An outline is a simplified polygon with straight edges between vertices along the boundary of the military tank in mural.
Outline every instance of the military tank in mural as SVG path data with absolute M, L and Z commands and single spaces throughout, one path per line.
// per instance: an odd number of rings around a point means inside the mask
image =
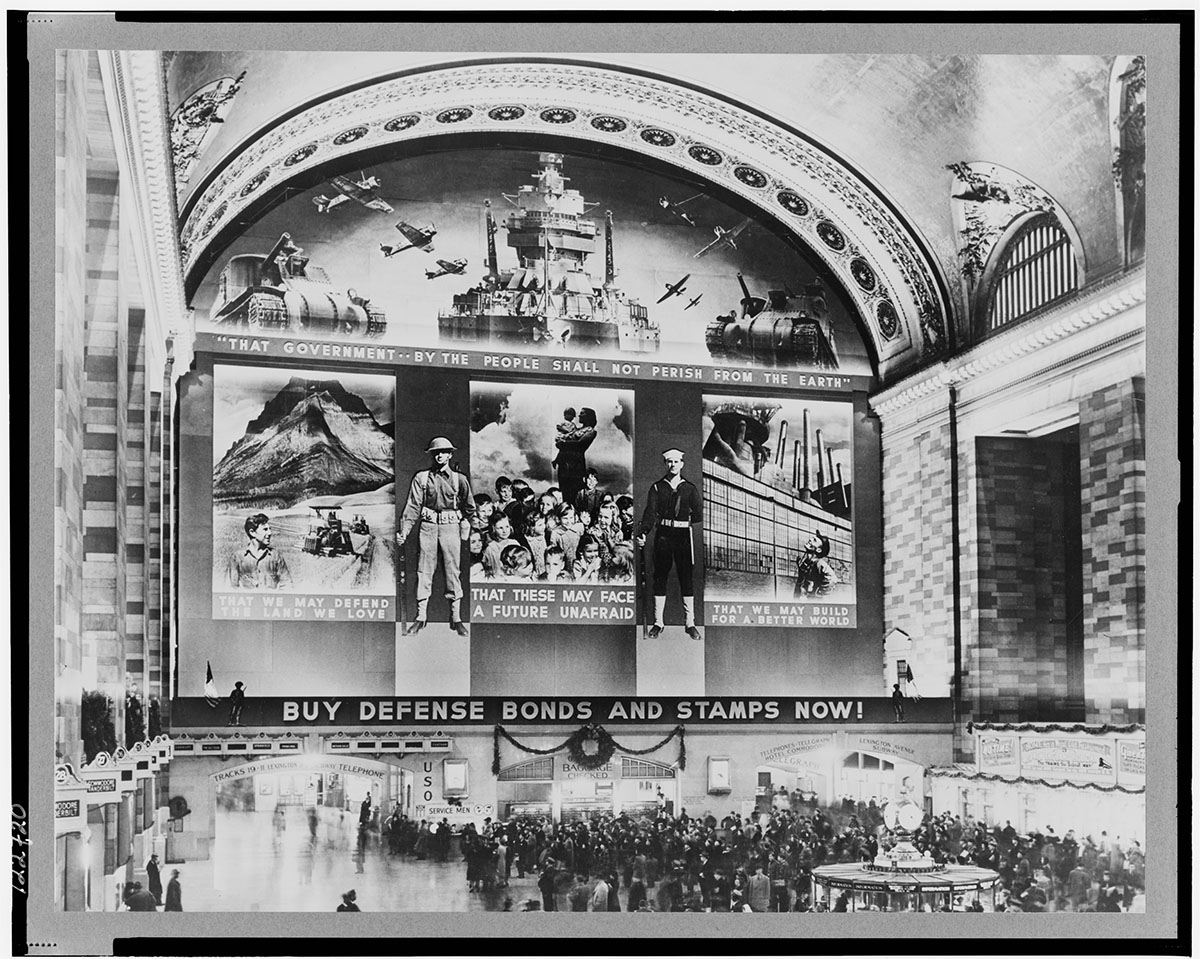
M 352 289 L 344 291 L 334 288 L 323 269 L 310 263 L 288 233 L 283 233 L 267 255 L 245 254 L 232 257 L 220 275 L 217 295 L 211 317 L 217 327 L 255 332 L 275 332 L 301 336 L 332 336 L 352 338 L 378 337 L 387 330 L 387 317 Z
M 566 179 L 562 174 L 563 156 L 555 153 L 540 153 L 536 184 L 522 185 L 516 195 L 501 194 L 514 207 L 505 220 L 508 246 L 517 252 L 518 265 L 501 270 L 494 240 L 498 228 L 489 203 L 485 201 L 488 257 L 488 272 L 479 285 L 453 297 L 452 307 L 438 315 L 441 338 L 462 341 L 506 341 L 537 345 L 608 346 L 635 353 L 657 352 L 661 340 L 658 324 L 650 319 L 646 308 L 616 288 L 613 249 L 612 213 L 606 214 L 604 281 L 599 284 L 586 270 L 586 260 L 597 250 L 598 223 L 585 214 L 598 203 L 585 200 L 579 191 L 565 188 Z
M 824 290 L 820 283 L 808 284 L 798 296 L 789 290 L 769 290 L 766 298 L 753 295 L 740 272 L 737 278 L 742 289 L 741 316 L 735 311 L 717 317 L 708 324 L 705 334 L 706 346 L 713 359 L 724 359 L 773 366 L 837 369 L 839 364 L 828 314 L 828 306 Z

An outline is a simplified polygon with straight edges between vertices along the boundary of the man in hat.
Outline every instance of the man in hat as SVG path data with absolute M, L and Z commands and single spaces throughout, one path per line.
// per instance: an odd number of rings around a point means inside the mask
M 161 881 L 157 853 L 152 853 L 146 865 L 146 869 L 148 876 L 148 888 L 150 893 L 154 898 L 156 904 L 161 905 L 163 888 Z
M 426 626 L 428 601 L 432 593 L 432 582 L 440 553 L 445 579 L 446 598 L 450 601 L 450 620 L 452 628 L 460 635 L 468 636 L 468 628 L 462 620 L 459 607 L 463 592 L 460 573 L 462 543 L 468 540 L 476 507 L 468 478 L 451 467 L 451 458 L 456 449 L 447 437 L 432 438 L 427 449 L 433 460 L 431 468 L 417 472 L 413 478 L 397 537 L 401 548 L 413 529 L 419 527 L 419 549 L 416 616 L 406 632 L 411 636 Z
M 165 911 L 182 911 L 181 885 L 179 881 L 180 869 L 173 869 L 171 875 L 167 888 Z
M 245 695 L 242 681 L 237 681 L 234 688 L 231 692 L 229 698 L 231 708 L 229 719 L 227 725 L 234 726 L 241 726 L 241 715 L 244 704 Z
M 141 882 L 134 882 L 132 891 L 126 900 L 127 910 L 132 911 L 138 911 L 157 912 L 157 904 L 153 895 L 142 887 Z
M 662 452 L 667 474 L 651 485 L 636 542 L 639 548 L 644 547 L 648 533 L 654 530 L 652 589 L 655 607 L 654 622 L 649 632 L 651 639 L 659 636 L 663 630 L 667 580 L 673 564 L 676 569 L 680 587 L 685 621 L 685 631 L 690 638 L 700 640 L 701 635 L 695 624 L 693 576 L 693 553 L 691 525 L 701 521 L 701 497 L 695 485 L 682 477 L 684 453 L 675 447 Z

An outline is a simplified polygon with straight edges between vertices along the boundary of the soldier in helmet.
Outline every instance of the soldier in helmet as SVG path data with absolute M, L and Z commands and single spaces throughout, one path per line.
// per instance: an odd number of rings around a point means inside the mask
M 468 478 L 453 468 L 450 461 L 456 449 L 447 437 L 432 438 L 427 449 L 433 460 L 431 468 L 417 472 L 413 478 L 397 535 L 401 548 L 414 528 L 419 528 L 419 554 L 416 596 L 417 600 L 416 618 L 407 631 L 410 636 L 426 626 L 428 602 L 432 592 L 432 582 L 440 554 L 445 580 L 446 597 L 450 602 L 450 620 L 452 628 L 460 635 L 467 636 L 468 630 L 461 617 L 460 604 L 463 593 L 460 574 L 461 544 L 468 539 L 476 507 Z

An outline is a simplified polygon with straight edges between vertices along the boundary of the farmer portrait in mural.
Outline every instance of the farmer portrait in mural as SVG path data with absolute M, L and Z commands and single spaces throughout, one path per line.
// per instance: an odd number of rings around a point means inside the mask
M 213 467 L 213 569 L 214 617 L 348 618 L 352 610 L 390 620 L 394 594 L 394 440 L 392 435 L 394 379 L 388 376 L 217 365 L 214 372 Z

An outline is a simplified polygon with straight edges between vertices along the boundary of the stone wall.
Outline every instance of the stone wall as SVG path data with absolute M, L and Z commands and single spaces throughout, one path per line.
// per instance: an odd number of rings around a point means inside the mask
M 908 660 L 922 695 L 956 695 L 957 759 L 969 758 L 963 732 L 968 721 L 1144 722 L 1145 636 L 1144 618 L 1145 550 L 1144 379 L 1138 376 L 1098 388 L 1049 375 L 1033 384 L 1013 383 L 1014 396 L 1028 408 L 1045 398 L 1057 402 L 1052 415 L 1068 424 L 1035 438 L 1007 431 L 1005 387 L 964 404 L 947 389 L 883 413 L 884 632 L 899 628 L 913 638 Z M 969 422 L 952 441 L 950 404 Z M 892 681 L 881 653 L 881 688 L 886 692 Z M 958 550 L 958 591 L 955 595 L 954 551 Z M 1068 425 L 1077 410 L 1078 427 Z
M 1087 722 L 1145 722 L 1145 511 L 1146 463 L 1144 439 L 1145 379 L 1138 376 L 1092 393 L 1080 403 L 1081 468 L 1084 508 L 1082 536 L 1083 541 L 1086 696 Z
M 83 401 L 85 235 L 77 226 L 86 220 L 86 111 L 87 53 L 79 51 L 59 51 L 56 55 L 56 202 L 55 321 L 57 336 L 55 355 L 55 584 L 55 656 L 64 673 L 56 693 L 56 747 L 65 759 L 80 761 L 80 710 L 82 653 L 83 495 Z
M 1068 589 L 1069 530 L 1077 542 L 1078 486 L 1074 443 L 1016 437 L 980 437 L 975 440 L 978 545 L 974 577 L 977 640 L 975 693 L 978 712 L 995 722 L 1082 719 L 1072 706 L 1081 703 L 1081 690 L 1072 688 L 1070 662 L 1074 646 L 1083 645 L 1077 629 L 1068 629 L 1070 619 L 1077 625 L 1078 600 Z
M 884 633 L 898 627 L 914 641 L 908 662 L 922 696 L 947 696 L 954 673 L 953 526 L 950 425 L 944 398 L 927 411 L 927 416 L 896 428 L 887 422 L 883 431 L 883 495 Z M 880 684 L 880 693 L 890 693 L 892 680 L 885 673 Z
M 56 697 L 56 749 L 63 758 L 78 764 L 82 756 L 79 705 L 82 689 L 101 689 L 114 699 L 118 741 L 123 740 L 126 684 L 159 695 L 161 636 L 160 545 L 161 371 L 147 369 L 151 354 L 141 277 L 134 252 L 134 220 L 117 150 L 97 54 L 69 51 L 58 55 L 56 170 L 58 184 L 56 213 L 55 603 L 56 658 L 62 667 Z

